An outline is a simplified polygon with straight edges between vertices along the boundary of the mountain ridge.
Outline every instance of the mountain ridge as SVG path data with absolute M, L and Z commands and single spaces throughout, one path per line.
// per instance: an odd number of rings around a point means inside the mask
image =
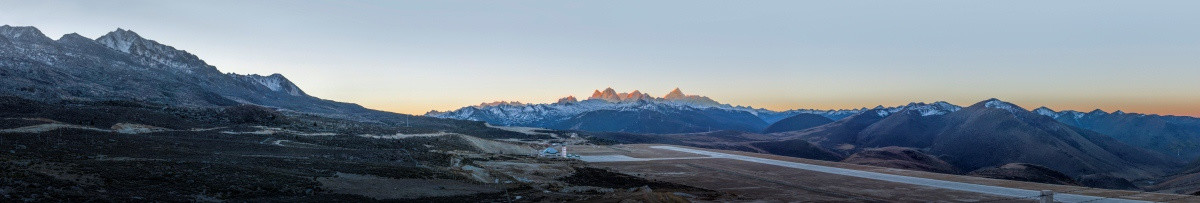
M 36 27 L 3 25 L 0 29 L 0 67 L 0 75 L 7 79 L 0 81 L 0 95 L 13 96 L 47 102 L 124 100 L 184 107 L 218 107 L 250 104 L 322 116 L 360 121 L 397 123 L 413 121 L 418 123 L 436 125 L 450 125 L 442 122 L 457 123 L 470 123 L 433 118 L 420 117 L 368 109 L 356 104 L 340 102 L 318 98 L 307 94 L 283 75 L 278 73 L 269 75 L 222 73 L 214 66 L 210 65 L 191 53 L 145 38 L 132 30 L 120 29 L 108 33 L 96 39 L 91 39 L 75 33 L 65 34 L 57 40 L 45 36 Z
M 532 104 L 510 101 L 500 101 L 465 107 L 448 112 L 430 111 L 424 116 L 465 120 L 484 121 L 495 125 L 539 127 L 566 130 L 587 130 L 613 132 L 652 133 L 690 133 L 720 130 L 739 130 L 751 132 L 758 132 L 772 123 L 797 114 L 806 113 L 818 114 L 833 119 L 838 119 L 866 110 L 800 110 L 778 111 L 749 107 L 723 104 L 704 96 L 684 94 L 680 89 L 676 88 L 663 97 L 654 97 L 637 90 L 626 93 L 620 93 L 609 87 L 602 90 L 594 90 L 592 96 L 584 100 L 577 100 L 572 96 L 565 97 L 554 103 Z M 619 125 L 628 127 L 604 126 L 605 125 L 618 125 L 611 116 L 617 116 L 635 119 Z M 635 125 L 638 123 L 654 123 L 667 126 L 663 128 L 642 128 Z M 594 124 L 590 122 L 610 122 L 607 124 Z M 720 123 L 733 123 L 726 126 Z
M 777 133 L 776 136 L 806 140 L 827 148 L 840 150 L 845 155 L 867 148 L 896 146 L 928 150 L 931 155 L 937 156 L 961 169 L 970 170 L 1010 163 L 1029 163 L 1041 165 L 1075 176 L 1094 174 L 1107 174 L 1133 180 L 1159 177 L 1176 168 L 1180 162 L 1159 153 L 1128 145 L 1103 134 L 1061 123 L 1050 117 L 1040 115 L 1010 103 L 990 98 L 949 114 L 929 116 L 920 116 L 916 113 L 899 113 L 885 114 L 883 109 L 864 112 L 840 121 L 800 131 Z

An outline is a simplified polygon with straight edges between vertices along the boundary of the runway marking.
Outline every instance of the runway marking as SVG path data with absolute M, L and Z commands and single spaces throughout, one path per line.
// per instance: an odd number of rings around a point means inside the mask
M 715 157 L 690 157 L 668 158 L 639 158 L 631 157 L 624 155 L 583 155 L 579 158 L 586 162 L 619 162 L 642 161 L 669 160 L 694 159 L 709 159 Z

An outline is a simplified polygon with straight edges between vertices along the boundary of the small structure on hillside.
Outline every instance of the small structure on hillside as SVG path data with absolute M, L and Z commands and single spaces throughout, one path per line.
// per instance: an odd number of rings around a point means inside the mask
M 567 146 L 561 146 L 561 148 L 555 148 L 559 146 L 551 146 L 536 152 L 536 156 L 541 157 L 547 157 L 554 158 L 552 157 L 571 158 L 578 158 L 578 155 L 572 154 L 567 153 Z
M 553 147 L 549 147 L 540 151 L 538 155 L 541 156 L 545 157 L 546 156 L 558 156 L 559 152 L 558 150 Z

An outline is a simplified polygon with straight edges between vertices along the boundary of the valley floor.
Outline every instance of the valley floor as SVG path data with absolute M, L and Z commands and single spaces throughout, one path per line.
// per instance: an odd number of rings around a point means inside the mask
M 1172 194 L 1114 190 L 1002 180 L 894 169 L 743 152 L 660 145 L 636 145 L 595 146 L 581 146 L 573 148 L 573 152 L 582 155 L 582 159 L 595 166 L 648 179 L 678 183 L 691 186 L 736 194 L 743 198 L 782 201 L 844 201 L 848 200 L 862 202 L 897 201 L 925 202 L 936 201 L 965 202 L 1008 202 L 1035 201 L 1039 196 L 1037 191 L 1050 190 L 1055 192 L 1057 201 L 1068 202 L 1189 202 L 1200 201 L 1200 197 Z

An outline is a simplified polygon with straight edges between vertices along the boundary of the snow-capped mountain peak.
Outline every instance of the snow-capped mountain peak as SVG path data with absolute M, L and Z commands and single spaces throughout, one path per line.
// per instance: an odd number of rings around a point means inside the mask
M 939 101 L 931 104 L 927 104 L 922 102 L 918 103 L 911 103 L 905 106 L 901 107 L 899 111 L 906 111 L 916 113 L 922 116 L 926 116 L 943 115 L 961 110 L 962 107 L 955 105 L 943 101 Z
M 568 96 L 566 97 L 561 98 L 555 103 L 558 104 L 575 103 L 579 101 L 573 96 Z
M 1026 110 L 1014 104 L 994 98 L 982 101 L 983 107 L 989 108 L 1000 109 L 1006 110 L 1012 112 L 1022 111 L 1026 111 Z
M 219 73 L 215 67 L 210 66 L 198 57 L 185 51 L 144 38 L 135 32 L 119 28 L 118 29 L 96 39 L 96 42 L 112 49 L 137 56 L 143 57 L 151 61 L 156 62 L 172 69 L 190 73 L 198 71 L 213 73 Z
M 577 100 L 572 96 L 561 98 L 556 103 L 538 104 L 528 104 L 516 102 L 487 103 L 477 106 L 466 107 L 447 112 L 431 111 L 426 116 L 467 120 L 486 121 L 494 125 L 549 127 L 569 119 L 575 118 L 586 113 L 599 111 L 614 112 L 653 112 L 662 113 L 687 112 L 727 112 L 742 113 L 758 117 L 762 122 L 771 123 L 790 116 L 802 113 L 811 113 L 839 119 L 862 111 L 860 110 L 802 110 L 774 111 L 719 103 L 707 97 L 696 95 L 687 95 L 677 88 L 667 95 L 671 98 L 656 98 L 640 91 L 635 90 L 628 93 L 618 93 L 609 87 L 603 90 L 594 90 L 592 96 L 585 100 Z
M 127 30 L 119 28 L 115 31 L 113 31 L 97 39 L 97 41 L 106 46 L 110 48 L 115 49 L 127 53 L 131 53 L 131 49 L 137 44 L 144 43 L 145 39 L 136 33 L 132 31 Z
M 890 115 L 891 115 L 892 112 L 885 110 L 887 109 L 880 108 L 876 108 L 878 109 L 874 109 L 871 111 L 875 111 L 876 114 L 880 117 L 886 117 Z

